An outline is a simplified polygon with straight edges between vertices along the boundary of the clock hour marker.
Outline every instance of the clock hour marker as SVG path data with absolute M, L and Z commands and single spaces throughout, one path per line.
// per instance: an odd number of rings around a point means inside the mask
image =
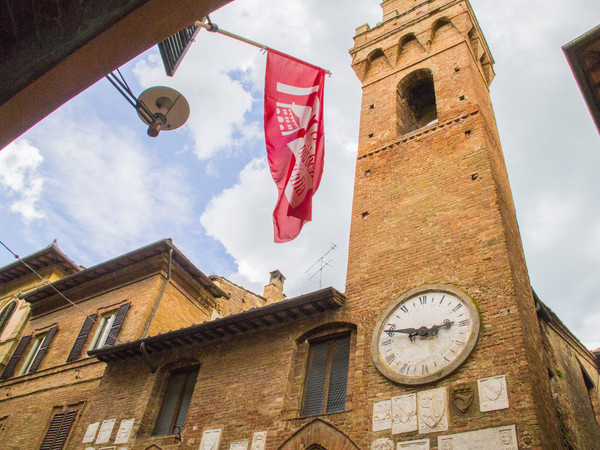
M 422 304 L 422 305 L 427 303 L 427 296 L 425 295 L 420 297 L 419 296 L 420 304 Z
M 381 345 L 384 346 L 390 345 L 392 341 L 390 340 L 392 339 L 388 339 L 388 340 L 382 342 Z
M 446 362 L 450 362 L 450 358 L 449 360 L 446 356 L 443 356 L 443 358 Z
M 458 345 L 463 345 L 466 343 L 462 341 L 455 340 L 454 343 Z
M 422 364 L 421 371 L 423 375 L 424 373 L 424 375 L 429 373 L 429 372 L 428 368 L 426 364 Z
M 400 308 L 404 313 L 408 313 L 408 308 L 404 305 Z
M 405 373 L 408 373 L 409 369 L 410 366 L 406 363 L 400 368 L 400 372 L 401 374 Z
M 395 353 L 394 355 L 393 353 L 388 355 L 385 358 L 387 363 L 390 364 L 396 359 Z
M 463 306 L 460 302 L 459 304 L 452 309 L 452 312 L 455 312 Z
M 440 300 L 439 304 L 443 304 L 442 303 L 445 297 L 445 295 L 443 295 Z
M 468 325 L 469 324 L 469 320 L 467 319 L 463 320 L 462 319 L 459 323 L 459 327 L 463 327 Z

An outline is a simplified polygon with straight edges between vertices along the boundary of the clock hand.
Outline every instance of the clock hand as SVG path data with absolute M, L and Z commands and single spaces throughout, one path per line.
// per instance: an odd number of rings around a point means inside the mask
M 406 328 L 404 329 L 393 329 L 383 330 L 384 332 L 389 333 L 396 333 L 413 334 L 411 333 L 416 332 L 418 331 L 414 328 Z
M 425 337 L 429 334 L 429 329 L 424 326 L 417 329 L 413 328 L 398 329 L 394 329 L 382 330 L 385 332 L 391 337 L 393 333 L 399 333 L 408 334 L 411 342 L 415 342 L 416 336 L 420 336 Z
M 445 319 L 442 325 L 435 325 L 428 329 L 429 334 L 433 336 L 437 335 L 440 329 L 444 328 L 445 329 L 450 329 L 450 327 L 455 323 L 453 322 L 452 322 L 447 319 Z

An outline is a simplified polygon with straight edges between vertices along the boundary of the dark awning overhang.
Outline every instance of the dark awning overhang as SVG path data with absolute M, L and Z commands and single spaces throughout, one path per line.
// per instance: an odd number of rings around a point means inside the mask
M 89 354 L 104 362 L 110 362 L 145 356 L 142 353 L 152 354 L 188 345 L 216 342 L 231 337 L 313 316 L 340 308 L 345 302 L 345 295 L 330 287 L 259 308 L 253 308 L 244 312 L 174 331 L 123 344 L 90 351 Z

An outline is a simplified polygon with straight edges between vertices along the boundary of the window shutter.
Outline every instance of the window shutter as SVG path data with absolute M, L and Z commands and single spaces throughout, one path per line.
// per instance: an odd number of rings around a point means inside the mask
M 19 343 L 15 351 L 9 361 L 5 369 L 0 377 L 0 379 L 7 379 L 13 376 L 15 368 L 19 361 L 25 349 L 29 343 L 33 335 L 29 335 L 23 337 Z
M 122 305 L 117 312 L 116 316 L 106 341 L 106 346 L 111 346 L 115 343 L 128 310 L 130 306 L 130 303 L 125 303 L 127 304 Z
M 6 325 L 9 321 L 16 307 L 16 301 L 13 300 L 4 308 L 0 314 L 0 335 L 1 335 Z
M 323 408 L 323 402 L 325 395 L 325 383 L 328 361 L 329 341 L 310 345 L 309 358 L 305 385 L 304 404 L 302 412 L 303 415 L 312 415 L 321 413 Z
M 331 370 L 328 399 L 326 413 L 344 411 L 346 399 L 349 360 L 350 342 L 350 336 L 349 335 L 333 342 L 333 349 Z
M 65 443 L 73 423 L 78 411 L 76 410 L 72 410 L 65 413 L 57 413 L 53 418 L 51 422 L 46 435 L 40 447 L 40 450 L 61 450 Z
M 94 314 L 86 317 L 86 318 L 78 335 L 73 346 L 69 355 L 68 354 L 67 362 L 70 362 L 76 360 L 80 357 L 83 347 L 94 324 L 98 314 Z
M 36 372 L 40 365 L 46 353 L 48 348 L 56 333 L 59 326 L 54 326 L 49 330 L 44 339 L 36 356 L 32 363 L 28 373 L 32 373 Z

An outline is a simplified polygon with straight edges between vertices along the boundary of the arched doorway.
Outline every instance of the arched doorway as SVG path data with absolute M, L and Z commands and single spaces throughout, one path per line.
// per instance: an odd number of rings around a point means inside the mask
M 278 450 L 296 450 L 300 449 L 309 450 L 358 450 L 358 446 L 355 445 L 349 437 L 332 425 L 316 418 L 297 431 L 280 446 Z

